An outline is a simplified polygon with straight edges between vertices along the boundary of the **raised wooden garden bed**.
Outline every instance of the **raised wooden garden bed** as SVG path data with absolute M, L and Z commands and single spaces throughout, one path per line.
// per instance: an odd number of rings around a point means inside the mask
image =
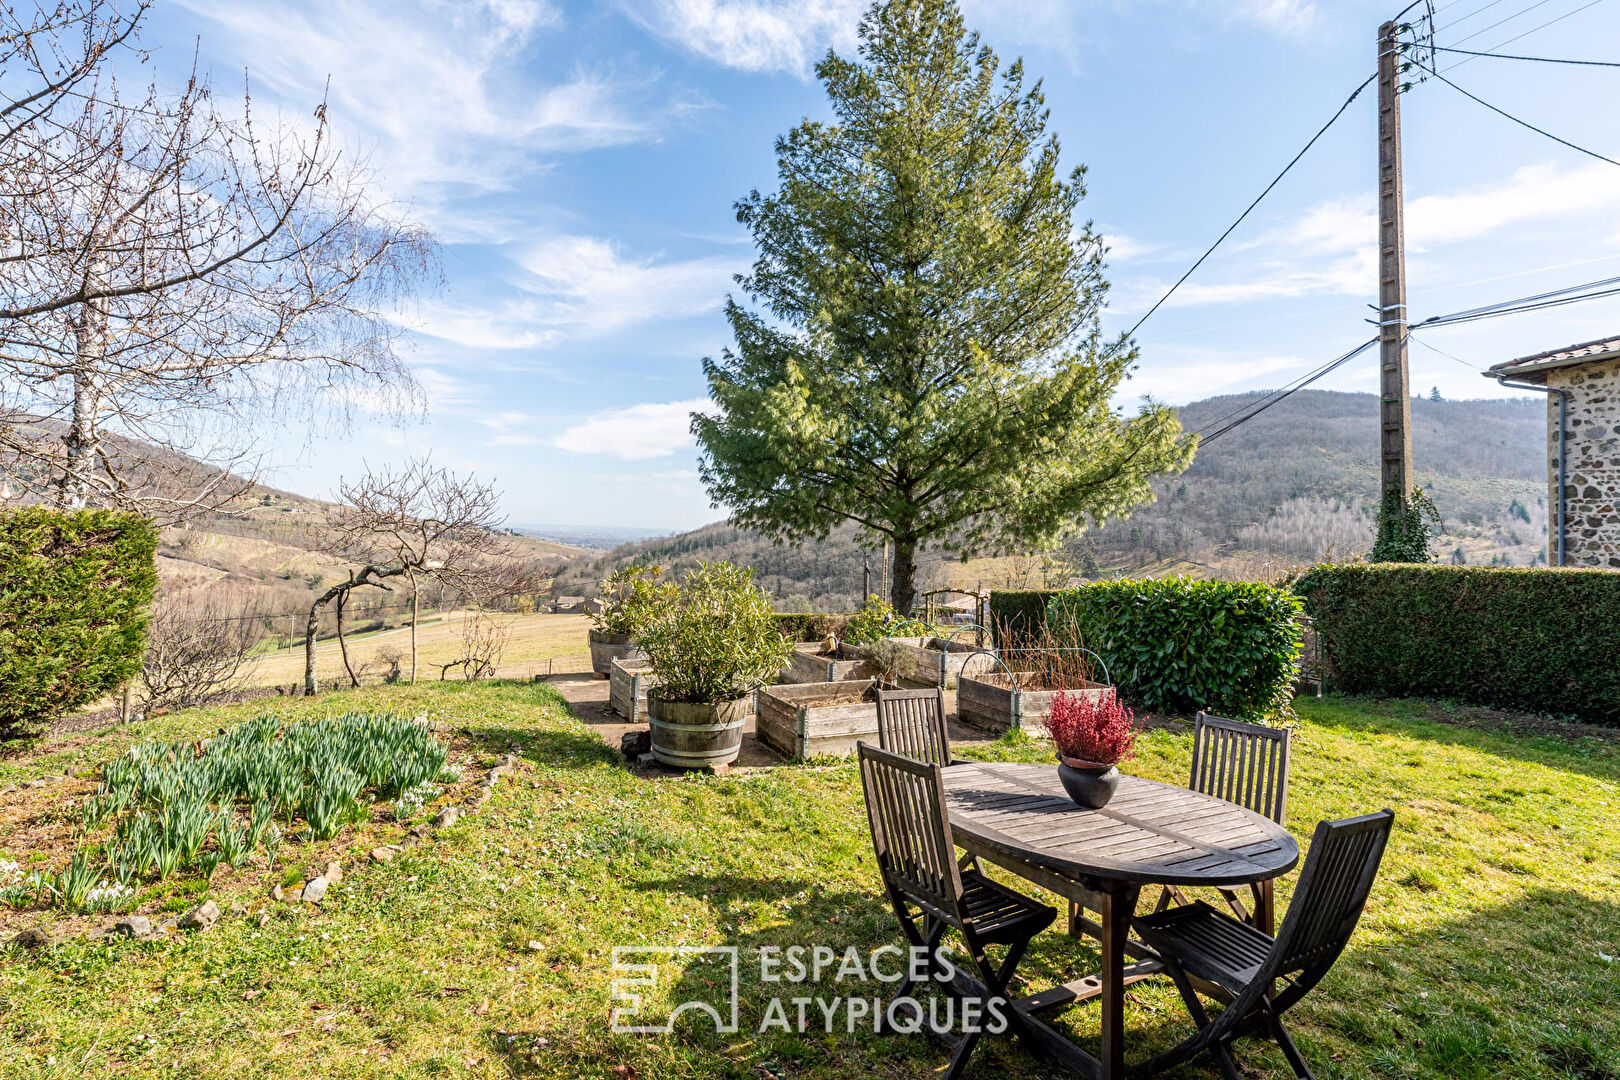
M 841 645 L 836 652 L 828 653 L 821 643 L 806 643 L 795 647 L 786 666 L 779 672 L 779 679 L 786 684 L 797 684 L 869 679 L 876 673 L 873 665 L 854 647 Z
M 855 752 L 856 743 L 863 739 L 875 744 L 877 740 L 876 681 L 839 681 L 791 684 L 760 688 L 757 697 L 756 735 L 763 742 L 797 761 L 819 756 L 848 756 Z
M 610 678 L 609 705 L 612 711 L 633 724 L 647 721 L 647 690 L 659 683 L 649 661 L 642 659 L 615 659 L 611 665 Z
M 1050 712 L 1053 701 L 1061 689 L 1031 685 L 1038 677 L 1030 673 L 1020 673 L 1016 693 L 1011 679 L 1004 671 L 974 673 L 960 678 L 957 685 L 957 711 L 959 719 L 975 726 L 992 730 L 1019 729 L 1038 735 L 1044 734 L 1043 721 Z M 1113 692 L 1112 688 L 1099 683 L 1087 683 L 1080 687 L 1066 689 L 1073 696 L 1083 696 L 1097 700 Z
M 946 689 L 955 689 L 964 669 L 970 668 L 976 672 L 993 668 L 996 662 L 981 649 L 970 641 L 963 640 L 953 641 L 947 646 L 943 638 L 931 637 L 896 637 L 887 640 L 899 643 L 899 667 L 895 674 L 902 684 L 924 687 L 942 686 Z M 941 678 L 941 657 L 944 661 L 943 684 Z

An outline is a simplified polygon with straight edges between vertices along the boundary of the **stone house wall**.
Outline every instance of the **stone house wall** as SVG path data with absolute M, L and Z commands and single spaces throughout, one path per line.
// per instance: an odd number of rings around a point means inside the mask
M 1566 565 L 1620 569 L 1620 358 L 1547 371 L 1548 388 L 1568 391 L 1566 466 Z M 1557 395 L 1549 395 L 1549 563 L 1556 558 L 1557 468 Z

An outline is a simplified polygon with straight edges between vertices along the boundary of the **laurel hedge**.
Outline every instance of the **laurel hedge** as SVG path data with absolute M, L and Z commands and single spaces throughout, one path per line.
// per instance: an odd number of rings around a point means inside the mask
M 101 510 L 63 511 L 39 506 L 0 512 L 0 742 L 29 738 L 56 716 L 87 703 L 117 687 L 138 672 L 145 641 L 148 611 L 156 586 L 155 555 L 157 532 L 150 522 L 138 515 Z
M 1300 652 L 1299 599 L 1287 590 L 1257 582 L 1233 582 L 1171 577 L 1160 579 L 1130 579 L 1090 584 L 1061 592 L 1049 600 L 1046 616 L 1049 625 L 1074 628 L 1085 644 L 1103 657 L 1118 689 L 1127 701 L 1155 712 L 1184 714 L 1202 710 L 1228 717 L 1257 720 L 1275 717 L 1286 710 L 1291 700 Z
M 1620 724 L 1620 575 L 1606 570 L 1499 568 L 1422 564 L 1320 565 L 1304 573 L 1293 586 L 1315 619 L 1331 684 L 1349 692 L 1456 698 L 1478 704 L 1580 716 L 1610 724 Z

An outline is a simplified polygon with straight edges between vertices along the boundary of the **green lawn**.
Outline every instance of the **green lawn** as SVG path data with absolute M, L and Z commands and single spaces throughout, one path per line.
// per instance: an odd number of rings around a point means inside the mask
M 468 733 L 471 754 L 492 756 L 516 744 L 525 761 L 484 810 L 386 865 L 358 865 L 318 912 L 294 913 L 244 881 L 217 886 L 222 907 L 240 909 L 202 936 L 61 945 L 42 955 L 0 953 L 0 1076 L 11 1078 L 110 1076 L 464 1076 L 924 1078 L 946 1057 L 923 1037 L 757 1033 L 770 994 L 745 961 L 741 1032 L 720 1037 L 694 1024 L 673 1039 L 612 1035 L 608 1028 L 611 947 L 638 943 L 695 944 L 857 946 L 864 950 L 899 939 L 874 874 L 855 770 L 848 763 L 726 778 L 637 779 L 544 686 L 504 683 L 365 690 L 320 699 L 191 711 L 147 722 L 139 737 L 207 734 L 268 707 L 297 714 L 365 708 L 424 713 Z M 1321 1077 L 1620 1078 L 1620 960 L 1620 873 L 1620 757 L 1611 743 L 1515 738 L 1428 721 L 1423 704 L 1332 699 L 1302 702 L 1290 795 L 1292 828 L 1304 838 L 1318 819 L 1393 806 L 1397 830 L 1365 920 L 1337 970 L 1294 1014 L 1294 1032 Z M 1190 1028 L 1167 980 L 1134 986 L 1126 1007 L 1132 1057 L 1179 1040 Z M 0 786 L 50 772 L 87 772 L 130 743 L 130 733 L 112 733 L 0 763 Z M 1082 944 L 1048 933 L 1023 968 L 1037 986 L 1091 968 L 1095 955 Z M 1132 771 L 1184 783 L 1188 736 L 1152 733 Z M 1006 1040 L 987 1039 L 970 1076 L 1051 1076 Z M 1257 1077 L 1291 1076 L 1273 1047 L 1247 1042 L 1238 1057 Z M 1040 761 L 1040 746 L 1002 741 L 989 754 Z M 1082 1039 L 1095 1038 L 1094 1013 L 1080 1007 L 1065 1021 Z M 287 847 L 283 862 L 320 861 L 326 852 Z M 700 992 L 714 974 L 693 967 L 681 989 Z M 357 842 L 367 847 L 394 826 L 368 825 Z M 0 859 L 23 856 L 0 830 Z M 805 993 L 840 994 L 831 979 Z

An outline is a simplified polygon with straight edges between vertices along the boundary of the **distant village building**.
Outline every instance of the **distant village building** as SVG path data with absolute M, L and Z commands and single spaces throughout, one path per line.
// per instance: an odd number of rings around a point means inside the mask
M 1620 569 L 1620 336 L 1537 354 L 1493 366 L 1486 374 L 1504 385 L 1539 390 L 1548 394 L 1549 497 L 1548 556 L 1549 564 Z

